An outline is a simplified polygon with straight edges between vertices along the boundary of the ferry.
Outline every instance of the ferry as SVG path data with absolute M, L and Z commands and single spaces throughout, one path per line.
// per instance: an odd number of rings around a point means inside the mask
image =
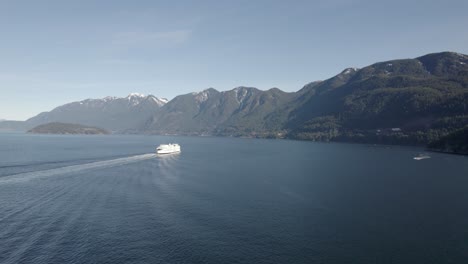
M 181 151 L 180 145 L 175 143 L 170 143 L 172 144 L 163 144 L 159 145 L 156 149 L 156 153 L 159 154 L 169 154 L 182 152 Z

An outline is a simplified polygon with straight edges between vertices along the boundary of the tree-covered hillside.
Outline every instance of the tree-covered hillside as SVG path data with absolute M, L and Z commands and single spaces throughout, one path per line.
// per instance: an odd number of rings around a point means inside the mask
M 329 140 L 400 144 L 427 144 L 468 124 L 468 56 L 460 54 L 447 52 L 445 53 L 431 54 L 415 59 L 399 60 L 377 63 L 359 70 L 344 72 L 328 81 L 323 82 L 311 88 L 303 97 L 308 96 L 308 99 L 301 102 L 290 112 L 286 127 L 290 129 L 290 137 L 295 138 L 315 140 Z M 346 81 L 338 83 L 329 81 L 338 78 L 344 79 L 343 74 L 348 75 Z
M 82 125 L 80 124 L 73 124 L 67 123 L 53 122 L 51 123 L 43 124 L 33 128 L 27 132 L 29 133 L 42 134 L 109 134 L 111 133 L 101 128 Z

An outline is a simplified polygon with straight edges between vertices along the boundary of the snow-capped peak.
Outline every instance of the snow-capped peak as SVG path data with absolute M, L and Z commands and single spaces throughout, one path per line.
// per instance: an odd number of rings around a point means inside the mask
M 119 102 L 123 101 L 127 101 L 129 105 L 135 106 L 140 104 L 141 103 L 146 100 L 150 100 L 152 99 L 158 106 L 162 106 L 168 102 L 168 100 L 164 98 L 162 99 L 156 97 L 152 95 L 147 96 L 143 94 L 137 93 L 130 93 L 128 96 L 124 97 L 107 96 L 103 98 L 99 99 L 88 99 L 76 102 L 74 102 L 80 105 L 89 106 L 90 104 L 99 103 L 101 104 L 106 103 L 111 103 L 114 101 Z
M 354 68 L 354 67 L 352 68 L 347 68 L 344 70 L 343 70 L 341 74 L 347 75 L 348 74 L 353 73 L 351 72 L 355 72 L 359 69 L 358 68 Z
M 138 93 L 130 93 L 126 98 L 129 102 L 130 103 L 135 106 L 136 105 L 140 104 L 143 98 L 146 98 L 146 95 Z
M 101 100 L 108 101 L 109 101 L 117 99 L 117 97 L 113 96 L 107 96 L 105 97 Z
M 125 98 L 137 97 L 142 98 L 146 97 L 146 95 L 138 93 L 131 93 Z

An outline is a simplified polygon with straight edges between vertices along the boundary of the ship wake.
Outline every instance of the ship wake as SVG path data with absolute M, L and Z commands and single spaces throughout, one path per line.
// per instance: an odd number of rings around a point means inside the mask
M 5 176 L 0 178 L 0 184 L 11 183 L 15 183 L 28 181 L 33 179 L 44 178 L 59 175 L 65 174 L 76 173 L 96 169 L 111 167 L 123 165 L 140 161 L 154 158 L 158 155 L 151 153 L 149 154 L 144 154 L 126 157 L 109 160 L 100 161 L 88 163 L 57 168 L 45 170 L 22 173 Z

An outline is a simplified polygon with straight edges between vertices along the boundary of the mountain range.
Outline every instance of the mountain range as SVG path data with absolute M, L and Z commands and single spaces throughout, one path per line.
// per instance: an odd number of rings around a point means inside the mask
M 7 130 L 28 130 L 38 125 L 55 122 L 60 122 L 87 125 L 88 126 L 95 126 L 119 133 L 132 130 L 142 126 L 159 108 L 166 104 L 168 100 L 164 98 L 159 98 L 152 95 L 145 95 L 136 93 L 132 93 L 125 97 L 113 97 L 109 96 L 101 99 L 88 99 L 69 103 L 55 108 L 48 112 L 43 112 L 23 122 L 19 121 L 6 121 L 0 122 L 0 129 Z
M 275 88 L 266 91 L 262 91 L 255 88 L 247 87 L 238 87 L 229 91 L 220 92 L 212 88 L 207 89 L 201 92 L 193 93 L 177 96 L 158 111 L 152 118 L 148 120 L 142 130 L 149 133 L 166 134 L 208 134 L 223 135 L 257 133 L 275 131 L 281 129 L 281 124 L 269 121 L 269 116 L 277 109 L 290 102 L 296 93 L 287 93 Z
M 309 140 L 404 144 L 427 144 L 468 125 L 468 55 L 451 52 L 443 52 L 425 55 L 414 59 L 401 59 L 376 63 L 360 69 L 348 68 L 328 80 L 311 82 L 296 92 L 284 92 L 277 88 L 264 91 L 251 87 L 240 87 L 227 91 L 220 91 L 210 88 L 203 91 L 180 95 L 169 101 L 150 95 L 131 94 L 124 98 L 108 97 L 101 99 L 89 99 L 60 106 L 49 112 L 44 112 L 23 122 L 6 121 L 0 122 L 0 129 L 16 127 L 24 130 L 40 124 L 52 122 L 63 122 L 97 126 L 119 133 L 175 134 L 192 135 L 250 136 L 261 137 L 284 137 Z

